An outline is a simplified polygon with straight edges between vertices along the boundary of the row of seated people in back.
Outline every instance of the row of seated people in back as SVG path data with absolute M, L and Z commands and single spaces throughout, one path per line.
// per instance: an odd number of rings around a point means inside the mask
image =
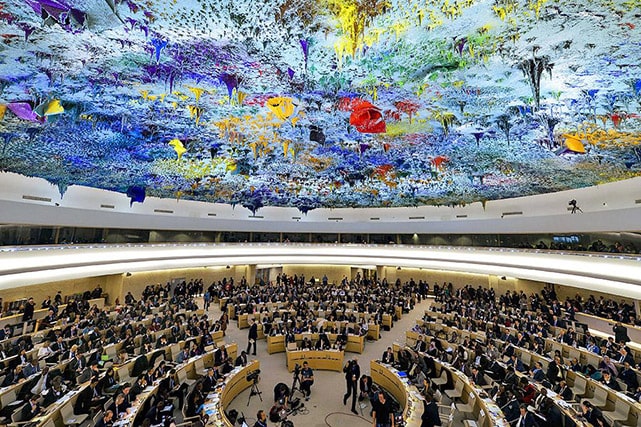
M 307 333 L 311 334 L 320 333 L 345 335 L 349 334 L 353 335 L 366 336 L 369 330 L 369 323 L 363 318 L 359 321 L 353 323 L 345 321 L 337 323 L 328 319 L 317 319 L 297 320 L 291 319 L 283 321 L 272 321 L 270 322 L 268 318 L 264 318 L 262 323 L 263 327 L 263 331 L 266 336 L 288 335 L 303 334 Z
M 22 314 L 22 323 L 33 319 L 34 313 L 37 308 L 37 305 L 34 299 L 30 297 L 20 305 L 7 303 L 7 307 L 16 305 L 16 310 L 2 310 L 5 305 L 2 298 L 0 298 L 0 318 L 2 318 L 18 314 Z M 92 291 L 87 290 L 81 294 L 65 297 L 67 306 L 71 304 L 70 311 L 73 311 L 74 306 L 80 304 L 88 304 L 88 300 L 93 299 L 101 298 L 103 294 L 102 288 L 98 286 Z M 65 304 L 63 300 L 62 291 L 58 291 L 54 298 L 48 296 L 40 303 L 40 309 L 53 309 L 56 314 L 58 311 L 58 307 Z M 0 332 L 0 340 L 4 338 Z
M 336 304 L 337 311 L 334 315 L 338 319 L 340 311 L 344 311 L 344 304 L 353 303 L 357 312 L 374 314 L 380 311 L 391 314 L 395 313 L 394 307 L 401 307 L 405 312 L 409 312 L 419 300 L 427 294 L 419 292 L 424 288 L 429 289 L 412 281 L 403 284 L 399 281 L 394 284 L 390 284 L 385 281 L 370 282 L 362 280 L 356 283 L 319 285 L 313 287 L 299 280 L 285 283 L 275 284 L 271 283 L 264 286 L 254 286 L 247 288 L 215 289 L 214 293 L 220 298 L 228 298 L 228 303 L 236 307 L 236 314 L 251 313 L 255 312 L 254 305 L 270 302 L 290 303 L 284 309 L 295 311 L 297 317 L 306 318 L 312 309 L 329 310 L 334 309 Z

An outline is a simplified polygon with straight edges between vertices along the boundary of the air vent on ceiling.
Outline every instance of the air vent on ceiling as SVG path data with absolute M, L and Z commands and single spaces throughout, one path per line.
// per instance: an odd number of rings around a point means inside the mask
M 341 221 L 344 219 L 341 217 L 329 217 L 328 220 L 333 221 Z
M 209 213 L 206 215 L 213 217 L 217 216 L 217 214 L 215 213 Z
M 115 207 L 114 205 L 102 204 L 101 203 L 100 208 L 109 209 L 114 209 Z
M 172 214 L 175 212 L 172 210 L 158 209 L 154 209 L 154 213 L 161 213 L 168 214 Z
M 521 211 L 513 211 L 511 212 L 506 212 L 502 213 L 502 217 L 509 216 L 519 215 L 523 215 L 523 212 Z
M 298 216 L 294 216 L 293 218 L 292 216 L 292 220 L 299 220 L 302 218 Z
M 263 216 L 253 215 L 249 215 L 248 218 L 252 218 L 261 219 L 265 217 Z
M 51 202 L 52 200 L 51 198 L 41 197 L 28 195 L 24 195 L 23 194 L 22 199 L 27 200 L 39 201 L 44 202 Z
M 371 222 L 372 221 L 377 221 L 381 219 L 378 217 L 370 217 Z
M 423 216 L 413 216 L 408 218 L 411 220 L 423 220 L 426 218 Z
M 641 199 L 637 199 L 636 201 L 635 199 L 635 204 L 641 204 Z
M 457 215 L 456 218 L 466 218 L 469 216 L 467 215 Z

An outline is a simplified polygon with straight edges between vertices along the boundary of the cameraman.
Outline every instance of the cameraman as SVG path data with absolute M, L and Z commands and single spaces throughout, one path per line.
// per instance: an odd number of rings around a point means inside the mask
M 345 406 L 351 394 L 352 400 L 351 410 L 354 414 L 358 414 L 355 407 L 356 403 L 356 399 L 359 377 L 360 379 L 360 367 L 358 364 L 357 358 L 355 357 L 346 364 L 343 370 L 345 375 L 347 390 L 345 394 L 343 400 Z
M 314 379 L 313 371 L 308 365 L 308 361 L 303 361 L 303 367 L 301 371 L 301 390 L 305 395 L 305 400 L 308 401 L 311 393 L 311 386 L 313 385 Z

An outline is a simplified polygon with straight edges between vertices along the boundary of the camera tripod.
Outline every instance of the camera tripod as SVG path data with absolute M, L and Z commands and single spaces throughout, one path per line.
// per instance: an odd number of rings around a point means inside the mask
M 306 397 L 302 390 L 300 388 L 301 384 L 300 377 L 300 373 L 299 371 L 295 371 L 293 377 L 292 387 L 291 385 L 289 400 L 291 401 L 293 399 L 295 391 L 297 391 L 303 395 L 303 397 Z
M 249 395 L 248 402 L 247 406 L 249 406 L 251 401 L 251 398 L 256 395 L 258 395 L 261 402 L 263 401 L 262 396 L 262 392 L 259 390 L 258 385 L 258 378 L 255 378 L 251 387 L 250 393 Z

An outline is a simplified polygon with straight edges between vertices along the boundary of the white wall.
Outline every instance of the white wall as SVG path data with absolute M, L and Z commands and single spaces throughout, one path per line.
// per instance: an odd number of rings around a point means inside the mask
M 437 234 L 528 233 L 634 231 L 641 231 L 641 177 L 593 187 L 530 197 L 490 201 L 485 204 L 475 203 L 462 207 L 371 208 L 363 209 L 316 209 L 305 215 L 294 208 L 264 207 L 256 215 L 263 218 L 250 218 L 251 212 L 243 207 L 181 200 L 148 198 L 143 204 L 135 203 L 131 207 L 125 194 L 71 185 L 62 198 L 56 187 L 39 178 L 30 178 L 3 172 L 0 176 L 0 223 L 166 230 L 198 230 L 284 232 L 381 233 L 433 233 Z M 584 213 L 572 215 L 568 209 L 568 202 L 571 198 L 576 200 Z

